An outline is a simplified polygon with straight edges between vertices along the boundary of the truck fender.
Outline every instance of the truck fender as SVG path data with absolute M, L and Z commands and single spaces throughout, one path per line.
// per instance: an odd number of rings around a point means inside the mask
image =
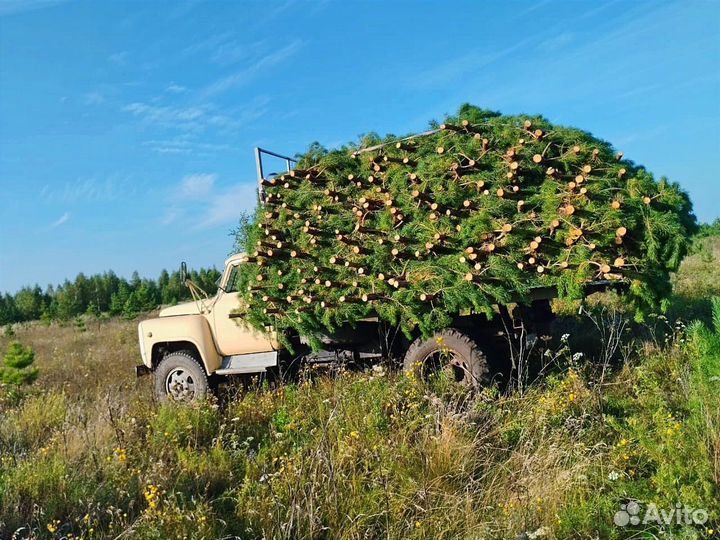
M 173 343 L 186 342 L 194 346 L 207 373 L 211 374 L 220 367 L 222 359 L 217 350 L 208 321 L 202 315 L 181 315 L 145 320 L 139 324 L 139 336 L 141 340 L 141 352 L 143 356 L 143 362 L 149 369 L 154 369 L 153 360 L 155 351 L 164 344 L 172 345 Z

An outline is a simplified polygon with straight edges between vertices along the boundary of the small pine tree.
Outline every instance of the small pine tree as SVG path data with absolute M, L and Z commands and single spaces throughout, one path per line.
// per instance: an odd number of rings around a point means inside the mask
M 50 310 L 46 309 L 44 310 L 43 310 L 40 316 L 40 319 L 45 326 L 48 327 L 51 325 L 53 318 L 51 313 Z
M 2 366 L 0 366 L 0 382 L 10 385 L 19 386 L 25 384 L 30 384 L 36 380 L 39 371 L 37 367 L 31 367 L 34 361 L 35 355 L 31 347 L 24 347 L 18 342 L 12 342 L 9 346 L 3 360 Z
M 127 284 L 123 281 L 121 281 L 118 287 L 117 292 L 111 295 L 110 313 L 114 315 L 118 315 L 123 314 L 124 308 L 127 302 L 130 295 L 130 290 Z
M 86 329 L 86 324 L 84 318 L 81 316 L 77 316 L 74 321 L 75 328 L 79 331 L 81 332 L 85 332 L 87 328 Z
M 4 330 L 4 335 L 9 338 L 14 337 L 15 333 L 11 324 L 9 323 L 5 325 Z
M 86 314 L 96 318 L 99 317 L 100 313 L 100 309 L 98 307 L 96 303 L 91 301 L 86 311 Z
M 134 318 L 142 311 L 142 307 L 138 295 L 134 292 L 132 292 L 127 299 L 123 307 L 122 314 L 124 318 L 129 320 Z

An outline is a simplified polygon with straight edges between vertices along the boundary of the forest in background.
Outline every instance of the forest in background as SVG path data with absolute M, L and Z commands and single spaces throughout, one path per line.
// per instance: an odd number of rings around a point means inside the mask
M 14 294 L 0 294 L 0 325 L 34 320 L 53 321 L 66 321 L 84 314 L 95 315 L 107 314 L 132 318 L 139 314 L 153 310 L 162 305 L 172 305 L 191 298 L 189 289 L 182 283 L 180 271 L 169 272 L 163 269 L 158 278 L 154 280 L 140 277 L 135 271 L 129 280 L 118 276 L 112 271 L 90 276 L 80 273 L 72 282 L 68 280 L 57 286 L 50 285 L 44 290 L 38 285 L 24 287 Z M 210 294 L 216 292 L 216 283 L 221 274 L 216 268 L 202 268 L 198 271 L 188 271 L 189 276 L 197 285 Z

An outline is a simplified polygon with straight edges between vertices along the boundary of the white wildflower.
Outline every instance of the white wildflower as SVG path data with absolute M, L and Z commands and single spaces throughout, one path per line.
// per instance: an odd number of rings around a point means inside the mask
M 536 540 L 534 539 L 545 537 L 550 532 L 548 528 L 543 526 L 532 532 L 528 532 L 527 537 L 531 540 Z

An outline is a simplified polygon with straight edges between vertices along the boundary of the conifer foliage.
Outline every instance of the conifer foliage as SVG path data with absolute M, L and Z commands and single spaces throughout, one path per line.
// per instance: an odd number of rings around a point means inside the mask
M 464 104 L 457 115 L 431 126 L 431 132 L 410 138 L 366 136 L 360 143 L 329 152 L 312 145 L 293 172 L 263 181 L 263 197 L 253 221 L 243 233 L 249 258 L 241 273 L 242 313 L 257 328 L 293 329 L 312 340 L 341 325 L 375 315 L 411 334 L 416 327 L 425 335 L 450 324 L 453 316 L 466 309 L 489 313 L 493 305 L 528 300 L 531 287 L 554 286 L 562 298 L 582 296 L 584 284 L 599 280 L 628 282 L 627 297 L 640 314 L 655 307 L 669 293 L 669 273 L 677 268 L 696 224 L 689 199 L 679 187 L 626 160 L 608 144 L 579 129 L 555 126 L 542 117 L 506 116 Z
M 35 367 L 32 367 L 35 357 L 34 352 L 31 347 L 23 347 L 19 342 L 12 342 L 8 347 L 7 351 L 0 366 L 0 383 L 14 385 L 31 384 L 37 378 L 39 370 Z

